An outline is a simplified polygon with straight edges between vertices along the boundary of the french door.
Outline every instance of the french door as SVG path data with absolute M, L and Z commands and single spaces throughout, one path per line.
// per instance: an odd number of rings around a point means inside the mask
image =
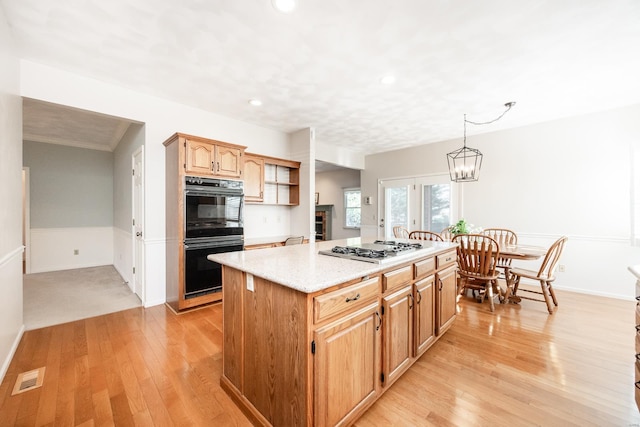
M 393 239 L 393 226 L 404 226 L 408 231 L 420 230 L 427 230 L 439 233 L 445 228 L 453 223 L 460 215 L 459 208 L 460 204 L 457 186 L 450 181 L 449 175 L 436 175 L 432 176 L 384 180 L 379 181 L 379 190 L 381 203 L 380 210 L 380 226 L 378 234 L 378 238 Z

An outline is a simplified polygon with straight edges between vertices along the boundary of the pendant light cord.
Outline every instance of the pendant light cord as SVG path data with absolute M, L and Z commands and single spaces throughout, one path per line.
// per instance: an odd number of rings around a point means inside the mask
M 501 119 L 515 104 L 515 102 L 509 102 L 505 104 L 506 109 L 501 115 L 494 119 L 490 121 L 484 122 L 476 122 L 470 121 L 466 119 L 466 114 L 464 115 L 465 129 L 465 136 L 466 134 L 466 123 L 469 123 L 475 125 L 484 125 L 493 123 Z

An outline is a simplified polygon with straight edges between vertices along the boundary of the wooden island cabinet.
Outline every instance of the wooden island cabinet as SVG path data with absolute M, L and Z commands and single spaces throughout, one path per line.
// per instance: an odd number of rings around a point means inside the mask
M 450 285 L 455 286 L 455 243 L 424 242 L 432 247 L 390 263 L 374 264 L 319 255 L 318 250 L 332 247 L 341 241 L 332 242 L 264 249 L 248 252 L 210 255 L 210 259 L 222 264 L 225 283 L 223 314 L 223 370 L 221 385 L 254 424 L 268 426 L 330 426 L 351 424 L 385 392 L 452 324 L 456 313 L 456 298 L 450 299 Z

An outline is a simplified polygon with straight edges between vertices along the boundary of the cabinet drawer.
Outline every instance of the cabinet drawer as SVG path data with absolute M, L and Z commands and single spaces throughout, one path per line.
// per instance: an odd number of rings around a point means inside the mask
M 456 262 L 456 252 L 454 251 L 450 251 L 443 254 L 438 255 L 436 258 L 437 260 L 436 265 L 438 269 L 440 269 L 448 265 L 452 264 Z
M 419 279 L 425 277 L 430 274 L 432 274 L 435 270 L 435 258 L 432 257 L 418 262 L 414 263 L 414 278 Z
M 383 292 L 390 290 L 407 283 L 412 280 L 413 276 L 412 266 L 407 266 L 402 268 L 389 272 L 383 274 Z
M 380 291 L 379 286 L 379 277 L 375 277 L 346 287 L 332 292 L 314 297 L 314 323 L 317 323 L 334 315 L 353 309 L 360 307 L 362 302 L 370 301 L 373 297 L 377 297 Z

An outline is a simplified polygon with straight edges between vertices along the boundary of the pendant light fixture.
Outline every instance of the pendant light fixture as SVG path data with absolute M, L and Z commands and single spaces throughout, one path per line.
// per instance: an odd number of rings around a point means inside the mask
M 509 102 L 505 104 L 506 109 L 498 118 L 485 122 L 474 122 L 466 119 L 466 114 L 464 114 L 464 128 L 463 147 L 447 154 L 447 158 L 450 176 L 451 181 L 458 182 L 470 182 L 478 180 L 483 156 L 479 150 L 472 148 L 466 146 L 466 127 L 467 123 L 475 125 L 486 125 L 497 121 L 503 117 L 515 104 L 515 102 Z

